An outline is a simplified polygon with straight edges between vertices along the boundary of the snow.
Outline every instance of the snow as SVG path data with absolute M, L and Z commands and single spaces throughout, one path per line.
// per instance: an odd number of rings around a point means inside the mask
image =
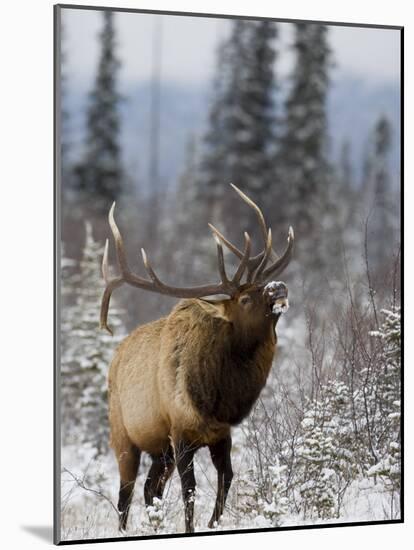
M 271 295 L 276 292 L 279 287 L 284 284 L 283 282 L 279 281 L 271 281 L 265 285 L 264 292 L 269 293 L 267 294 Z
M 287 312 L 289 308 L 289 303 L 287 298 L 283 298 L 276 301 L 274 305 L 273 304 L 272 312 L 276 314 L 282 314 Z
M 176 470 L 167 485 L 163 501 L 155 500 L 153 507 L 145 508 L 143 496 L 143 488 L 149 467 L 149 460 L 144 455 L 137 480 L 127 529 L 125 533 L 118 532 L 118 516 L 115 510 L 104 498 L 79 487 L 68 473 L 63 472 L 61 477 L 62 493 L 62 540 L 152 535 L 184 532 L 184 511 L 179 480 Z M 305 517 L 300 513 L 293 513 L 287 498 L 280 494 L 278 498 L 270 501 L 253 501 L 253 509 L 243 508 L 241 495 L 245 480 L 248 476 L 249 465 L 248 452 L 242 445 L 244 438 L 242 430 L 238 427 L 234 432 L 235 443 L 232 454 L 234 477 L 225 512 L 219 523 L 212 528 L 216 531 L 234 529 L 268 528 L 274 526 L 271 518 L 277 518 L 277 525 L 281 527 L 304 525 L 369 521 L 390 519 L 392 509 L 396 504 L 381 482 L 366 478 L 352 483 L 348 489 L 343 503 L 341 516 L 327 519 Z M 98 460 L 93 457 L 93 450 L 85 448 L 80 450 L 74 446 L 67 446 L 62 449 L 62 466 L 78 477 L 86 479 L 86 486 L 102 491 L 116 507 L 119 484 L 118 470 L 112 453 Z M 207 524 L 214 506 L 216 481 L 216 473 L 206 448 L 196 453 L 195 470 L 197 485 L 195 497 L 195 528 L 197 532 L 208 531 Z M 275 470 L 283 480 L 284 468 L 276 466 Z M 325 469 L 325 475 L 332 476 L 332 471 Z M 257 481 L 252 480 L 253 491 Z M 396 511 L 392 517 L 399 517 Z

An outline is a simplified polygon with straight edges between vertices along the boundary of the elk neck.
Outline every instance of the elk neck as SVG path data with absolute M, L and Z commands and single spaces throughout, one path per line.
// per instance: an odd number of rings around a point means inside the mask
M 214 328 L 214 334 L 207 329 L 209 323 L 205 324 L 204 336 L 208 336 L 210 345 L 206 344 L 201 346 L 202 356 L 193 360 L 186 370 L 186 381 L 187 391 L 194 405 L 201 415 L 206 419 L 210 418 L 216 421 L 233 425 L 240 423 L 248 414 L 266 382 L 272 363 L 275 348 L 274 321 L 268 318 L 263 325 L 254 329 L 244 326 L 242 331 L 238 324 L 221 319 L 215 319 L 209 328 Z

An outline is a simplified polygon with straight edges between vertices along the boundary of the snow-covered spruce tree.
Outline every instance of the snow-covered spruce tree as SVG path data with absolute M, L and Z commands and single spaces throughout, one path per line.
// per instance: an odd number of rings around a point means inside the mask
M 314 250 L 314 235 L 320 231 L 321 226 L 327 226 L 330 220 L 326 219 L 332 212 L 329 187 L 333 182 L 332 169 L 328 160 L 328 129 L 326 104 L 329 85 L 329 73 L 331 54 L 328 42 L 328 28 L 324 25 L 308 23 L 296 23 L 294 40 L 295 63 L 291 77 L 291 87 L 286 100 L 284 126 L 280 140 L 280 145 L 275 162 L 278 169 L 278 181 L 284 186 L 283 193 L 285 200 L 285 215 L 298 234 L 304 236 L 301 240 L 303 249 L 309 248 L 309 256 L 315 260 L 320 250 Z
M 263 527 L 270 526 L 276 527 L 281 525 L 288 510 L 288 500 L 286 495 L 287 491 L 285 474 L 286 466 L 281 466 L 277 457 L 274 457 L 272 465 L 267 464 L 263 473 L 262 481 L 258 479 L 257 473 L 254 468 L 250 469 L 236 481 L 237 491 L 236 509 L 241 516 L 240 520 L 242 524 L 250 525 L 255 525 Z
M 373 332 L 371 336 L 381 339 L 383 346 L 381 357 L 381 364 L 377 375 L 376 396 L 378 411 L 378 431 L 376 439 L 376 449 L 379 459 L 377 463 L 369 469 L 368 475 L 380 477 L 388 490 L 392 493 L 399 493 L 401 478 L 401 393 L 401 314 L 399 306 L 394 311 L 382 310 L 382 314 L 385 318 L 378 331 Z
M 105 453 L 108 443 L 107 394 L 107 373 L 115 345 L 122 339 L 122 325 L 115 302 L 111 308 L 111 322 L 117 330 L 115 336 L 111 337 L 99 329 L 99 315 L 101 298 L 104 286 L 100 269 L 103 251 L 102 246 L 93 239 L 91 224 L 86 223 L 86 236 L 83 254 L 79 267 L 79 272 L 72 278 L 63 282 L 63 292 L 65 296 L 72 293 L 72 301 L 66 303 L 62 311 L 62 323 L 61 328 L 62 338 L 61 375 L 62 416 L 63 443 L 87 444 L 94 448 L 97 455 Z
M 103 20 L 103 29 L 99 36 L 100 46 L 100 53 L 98 69 L 93 90 L 90 94 L 87 115 L 87 124 L 83 157 L 74 169 L 74 185 L 76 189 L 83 192 L 93 198 L 96 207 L 103 208 L 105 212 L 112 201 L 118 198 L 122 189 L 123 172 L 119 142 L 120 124 L 119 106 L 121 97 L 117 89 L 117 79 L 120 63 L 115 52 L 116 43 L 113 12 L 105 10 L 102 14 Z
M 259 499 L 259 504 L 261 508 L 263 516 L 269 521 L 271 525 L 275 527 L 280 525 L 283 520 L 283 516 L 287 513 L 288 507 L 288 500 L 286 496 L 286 485 L 285 474 L 286 466 L 281 466 L 276 456 L 276 458 L 273 465 L 268 467 L 268 477 L 267 490 L 264 499 Z
M 332 380 L 321 386 L 317 398 L 310 400 L 306 409 L 302 423 L 302 430 L 298 442 L 298 447 L 296 451 L 295 484 L 299 490 L 300 497 L 299 506 L 302 510 L 305 517 L 314 516 L 325 519 L 333 517 L 340 517 L 342 504 L 346 490 L 353 481 L 357 479 L 360 472 L 357 459 L 359 451 L 359 443 L 355 436 L 352 413 L 353 401 L 350 389 L 345 383 L 339 380 Z
M 341 508 L 345 493 L 350 484 L 357 479 L 360 472 L 356 458 L 359 450 L 359 445 L 355 438 L 352 414 L 352 401 L 351 390 L 346 384 L 339 380 L 331 380 L 322 388 L 323 400 L 324 417 L 321 424 L 325 433 L 331 437 L 333 448 L 333 460 L 330 466 L 334 473 L 335 489 L 335 513 L 338 518 L 341 512 Z
M 299 505 L 304 518 L 314 518 L 327 519 L 335 516 L 335 473 L 332 468 L 335 452 L 331 434 L 325 429 L 325 403 L 315 400 L 309 403 L 302 423 L 303 431 L 297 442 L 295 474 L 296 486 L 300 496 Z
M 228 183 L 233 182 L 260 204 L 269 204 L 269 193 L 274 183 L 273 161 L 275 142 L 274 130 L 275 116 L 274 93 L 276 85 L 273 68 L 276 55 L 274 45 L 277 34 L 277 28 L 274 22 L 259 22 L 238 20 L 233 22 L 231 35 L 220 47 L 218 51 L 219 60 L 209 121 L 209 127 L 205 138 L 198 183 L 200 199 L 206 204 L 206 210 L 214 215 L 215 220 L 228 218 L 231 210 L 233 222 L 227 225 L 234 226 L 234 233 L 239 232 L 239 223 L 233 223 L 238 216 L 234 209 L 239 207 L 228 189 Z M 252 231 L 249 226 L 243 228 Z

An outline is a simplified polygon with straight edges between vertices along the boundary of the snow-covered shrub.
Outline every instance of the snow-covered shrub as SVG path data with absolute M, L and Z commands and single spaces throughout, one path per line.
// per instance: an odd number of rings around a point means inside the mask
M 150 525 L 154 530 L 156 532 L 162 531 L 164 528 L 164 521 L 165 517 L 163 505 L 163 500 L 156 497 L 154 497 L 152 506 L 147 506 L 146 509 L 148 516 Z
M 400 307 L 393 311 L 385 310 L 381 312 L 385 318 L 378 330 L 371 333 L 373 337 L 381 339 L 383 345 L 381 355 L 378 382 L 376 389 L 378 405 L 378 423 L 380 423 L 381 437 L 377 437 L 377 451 L 378 461 L 368 471 L 369 476 L 380 476 L 388 491 L 393 492 L 400 490 L 401 466 L 400 431 L 401 391 L 401 318 Z
M 83 255 L 79 265 L 79 270 L 70 277 L 64 278 L 62 282 L 62 293 L 67 298 L 62 308 L 61 329 L 61 382 L 63 438 L 65 442 L 80 443 L 91 446 L 99 454 L 106 451 L 108 444 L 107 393 L 107 374 L 115 345 L 121 341 L 123 332 L 118 310 L 111 306 L 111 324 L 117 329 L 114 338 L 99 329 L 99 318 L 100 304 L 104 286 L 100 269 L 103 251 L 102 246 L 93 239 L 91 224 L 85 223 L 86 235 Z
M 331 437 L 324 428 L 323 421 L 323 410 L 320 402 L 315 401 L 312 408 L 308 410 L 302 423 L 303 435 L 299 438 L 297 450 L 296 473 L 298 481 L 298 488 L 301 498 L 301 506 L 304 518 L 309 517 L 315 517 L 323 519 L 334 517 L 335 511 L 335 489 L 334 472 L 331 467 L 335 451 Z
M 340 517 L 342 502 L 346 491 L 349 486 L 357 477 L 359 472 L 358 463 L 356 459 L 359 449 L 360 444 L 355 438 L 352 416 L 352 405 L 351 392 L 347 385 L 340 381 L 335 380 L 328 383 L 323 387 L 325 415 L 324 430 L 331 438 L 333 450 L 333 458 L 331 466 L 334 473 L 335 482 L 336 516 Z
M 341 507 L 346 490 L 350 484 L 358 476 L 358 468 L 355 458 L 358 447 L 355 440 L 352 419 L 352 403 L 349 388 L 341 381 L 334 380 L 321 387 L 318 399 L 309 402 L 302 424 L 302 433 L 299 438 L 296 453 L 297 457 L 295 469 L 296 484 L 302 499 L 301 505 L 304 515 L 316 516 L 321 518 L 340 517 Z
M 286 466 L 281 466 L 275 457 L 274 464 L 267 467 L 264 477 L 264 483 L 259 480 L 254 469 L 250 469 L 241 477 L 237 481 L 237 510 L 242 516 L 244 521 L 248 520 L 255 524 L 265 526 L 274 527 L 282 525 L 283 517 L 288 512 L 288 500 L 286 496 L 286 483 L 285 474 Z
M 400 488 L 401 466 L 401 457 L 400 446 L 398 442 L 391 442 L 388 451 L 382 459 L 368 470 L 368 476 L 374 477 L 378 476 L 382 478 L 384 484 L 387 490 L 393 492 Z
M 273 527 L 281 525 L 282 520 L 288 509 L 288 500 L 286 496 L 286 481 L 284 478 L 284 473 L 286 469 L 286 466 L 280 466 L 278 462 L 274 465 L 269 467 L 269 487 L 267 493 L 267 497 L 264 501 L 260 500 L 259 503 L 262 507 L 264 517 L 268 519 Z

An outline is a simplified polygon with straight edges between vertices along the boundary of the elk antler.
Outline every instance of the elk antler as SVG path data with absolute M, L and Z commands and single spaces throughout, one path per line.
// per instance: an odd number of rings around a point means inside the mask
M 123 240 L 114 218 L 115 203 L 113 203 L 108 216 L 110 227 L 114 238 L 118 265 L 121 275 L 110 280 L 108 265 L 108 256 L 109 242 L 106 240 L 103 258 L 102 271 L 106 286 L 102 299 L 100 317 L 100 327 L 105 329 L 112 334 L 107 322 L 110 299 L 113 291 L 124 283 L 146 290 L 180 298 L 195 298 L 220 294 L 234 296 L 239 289 L 240 282 L 249 263 L 250 257 L 251 241 L 248 234 L 244 232 L 245 242 L 244 251 L 240 253 L 240 263 L 233 277 L 229 279 L 226 273 L 222 245 L 220 240 L 214 231 L 213 234 L 217 248 L 218 268 L 221 280 L 219 284 L 184 288 L 170 286 L 163 283 L 156 274 L 150 264 L 145 250 L 141 249 L 143 262 L 150 279 L 142 278 L 131 271 L 128 264 Z
M 289 227 L 288 236 L 288 245 L 280 258 L 272 247 L 271 228 L 267 229 L 266 223 L 261 209 L 245 194 L 237 187 L 233 184 L 230 184 L 239 195 L 256 213 L 264 240 L 265 247 L 263 251 L 257 255 L 249 259 L 247 263 L 247 282 L 253 282 L 266 281 L 272 276 L 277 276 L 286 268 L 290 261 L 293 249 L 294 237 L 293 227 Z M 231 251 L 240 259 L 243 253 L 233 244 L 224 237 L 219 230 L 214 227 L 213 225 L 209 224 L 210 228 L 230 251 Z M 266 267 L 267 263 L 271 259 L 274 261 L 270 266 Z

